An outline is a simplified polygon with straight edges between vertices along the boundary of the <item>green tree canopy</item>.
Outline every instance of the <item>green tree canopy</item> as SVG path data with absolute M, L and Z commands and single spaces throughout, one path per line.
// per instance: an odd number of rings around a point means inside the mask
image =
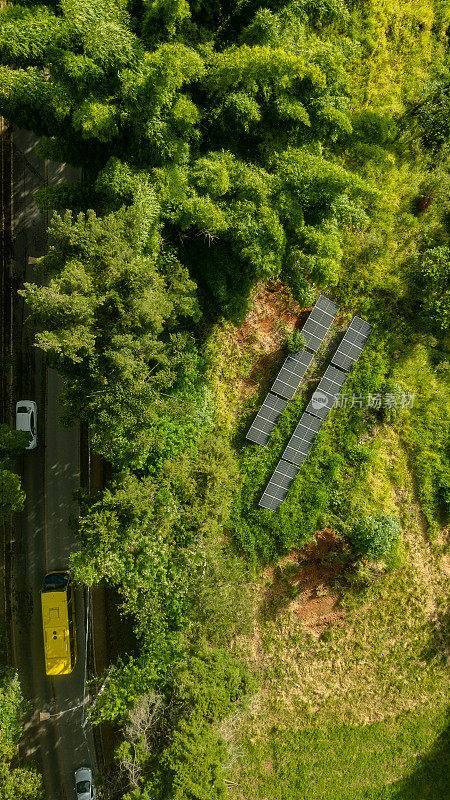
M 33 768 L 25 767 L 11 767 L 11 761 L 15 755 L 18 742 L 22 732 L 22 718 L 26 709 L 17 674 L 12 669 L 1 667 L 0 672 L 0 789 L 3 800 L 44 800 L 44 792 L 42 780 Z
M 26 446 L 29 441 L 29 435 L 24 431 L 17 431 L 12 429 L 7 425 L 3 423 L 0 426 L 0 525 L 9 517 L 11 513 L 22 510 L 25 498 L 25 494 L 22 489 L 19 476 L 11 469 L 14 459 L 18 456 L 23 454 Z
M 135 202 L 142 182 L 160 224 L 160 233 L 175 257 L 186 266 L 216 310 L 236 321 L 242 319 L 251 285 L 258 279 L 283 275 L 302 300 L 312 284 L 335 284 L 342 255 L 340 229 L 342 225 L 364 226 L 368 222 L 361 208 L 367 203 L 367 188 L 352 175 L 336 165 L 320 144 L 351 135 L 352 127 L 347 106 L 347 66 L 358 50 L 345 36 L 339 43 L 319 37 L 315 29 L 332 20 L 344 22 L 348 13 L 343 2 L 248 3 L 163 1 L 130 5 L 120 0 L 64 0 L 60 3 L 41 3 L 0 9 L 0 112 L 21 126 L 31 128 L 43 137 L 38 150 L 44 156 L 84 167 L 89 184 L 84 208 Z M 40 193 L 41 206 L 83 208 L 83 190 L 76 185 L 51 187 Z
M 428 249 L 418 255 L 413 265 L 412 274 L 415 292 L 414 293 L 415 299 L 421 309 L 421 314 L 428 327 L 435 333 L 446 333 L 450 326 L 450 248 L 446 246 L 441 246 Z
M 32 321 L 37 331 L 36 344 L 45 351 L 65 380 L 65 397 L 68 420 L 83 419 L 90 421 L 94 448 L 115 463 L 138 464 L 145 460 L 151 446 L 152 426 L 164 413 L 164 407 L 171 401 L 161 395 L 184 377 L 194 354 L 190 341 L 175 328 L 175 322 L 182 318 L 196 316 L 197 310 L 193 283 L 175 255 L 168 248 L 161 252 L 159 234 L 155 222 L 157 203 L 149 191 L 142 201 L 100 218 L 92 211 L 81 215 L 74 221 L 69 212 L 63 217 L 55 216 L 51 229 L 53 244 L 48 254 L 41 259 L 40 266 L 49 276 L 49 285 L 26 284 L 23 293 L 30 308 Z

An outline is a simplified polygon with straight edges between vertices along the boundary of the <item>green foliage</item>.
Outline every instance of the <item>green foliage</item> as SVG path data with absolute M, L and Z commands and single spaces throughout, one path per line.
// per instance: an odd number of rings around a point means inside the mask
M 152 642 L 154 646 L 166 637 L 170 629 L 180 629 L 185 621 L 190 568 L 187 556 L 183 551 L 177 552 L 174 548 L 173 523 L 180 511 L 169 494 L 159 493 L 150 479 L 140 480 L 128 474 L 111 489 L 106 489 L 100 500 L 93 503 L 87 515 L 79 520 L 79 533 L 83 548 L 72 555 L 72 565 L 75 578 L 91 585 L 104 580 L 118 587 L 123 599 L 123 611 L 133 616 L 137 633 Z
M 298 329 L 294 328 L 292 329 L 287 329 L 285 333 L 284 341 L 284 345 L 287 349 L 289 353 L 294 353 L 301 350 L 305 348 L 305 339 L 301 332 Z
M 90 420 L 93 446 L 114 463 L 130 466 L 144 462 L 152 445 L 152 427 L 164 414 L 164 409 L 171 400 L 159 394 L 182 380 L 193 354 L 188 337 L 171 333 L 178 316 L 197 315 L 194 285 L 177 259 L 166 252 L 158 258 L 159 238 L 154 223 L 156 202 L 151 192 L 137 194 L 136 204 L 100 219 L 92 211 L 72 221 L 70 214 L 54 218 L 52 225 L 53 246 L 40 264 L 51 276 L 49 286 L 26 284 L 23 293 L 31 310 L 33 323 L 37 329 L 36 342 L 49 356 L 64 378 L 66 414 L 68 419 Z
M 446 332 L 450 325 L 450 248 L 443 246 L 429 249 L 419 255 L 413 267 L 412 274 L 417 294 L 416 298 L 421 308 L 423 317 L 432 332 Z
M 3 800 L 44 800 L 45 796 L 44 788 L 41 776 L 33 770 L 29 768 L 18 768 L 10 769 L 6 763 L 0 763 L 0 788 Z
M 41 777 L 30 767 L 12 768 L 10 762 L 15 755 L 18 742 L 22 732 L 22 718 L 26 707 L 23 698 L 17 674 L 9 668 L 2 668 L 0 676 L 0 788 L 3 800 L 44 800 L 44 791 Z
M 176 646 L 167 648 L 167 643 L 162 641 L 158 664 L 153 657 L 149 657 L 144 647 L 138 657 L 129 654 L 125 660 L 119 657 L 118 662 L 111 667 L 104 680 L 103 692 L 96 702 L 94 709 L 90 710 L 89 717 L 91 724 L 96 725 L 106 721 L 123 725 L 127 722 L 129 710 L 133 708 L 142 696 L 152 691 L 155 686 L 164 678 L 169 660 L 168 656 L 174 657 L 178 655 Z
M 422 141 L 425 148 L 435 153 L 447 144 L 450 136 L 450 67 L 446 62 L 439 71 L 437 76 L 426 85 L 423 98 L 409 111 L 418 122 Z
M 399 520 L 396 516 L 389 514 L 381 514 L 375 517 L 370 516 L 364 519 L 357 520 L 351 527 L 349 534 L 350 540 L 356 553 L 367 555 L 369 559 L 375 560 L 384 558 L 390 553 L 401 537 L 401 525 Z
M 21 64 L 33 63 L 42 64 L 47 49 L 59 31 L 61 23 L 60 19 L 49 9 L 44 6 L 39 6 L 34 10 L 12 6 L 5 6 L 0 9 L 0 58 L 2 62 Z
M 13 430 L 7 425 L 3 423 L 0 426 L 0 524 L 2 524 L 7 520 L 11 513 L 20 511 L 23 507 L 25 499 L 25 494 L 22 489 L 19 476 L 11 470 L 12 463 L 16 457 L 23 454 L 25 448 L 29 441 L 29 436 L 26 432 Z
M 103 143 L 107 143 L 117 136 L 119 132 L 116 120 L 116 112 L 114 108 L 105 103 L 95 102 L 86 100 L 81 104 L 73 115 L 73 124 L 76 131 L 80 131 L 83 139 L 97 139 Z
M 0 756 L 1 760 L 10 760 L 14 755 L 16 746 L 21 734 L 21 719 L 24 709 L 24 703 L 19 681 L 17 674 L 7 669 L 2 669 L 0 693 L 1 694 L 0 711 L 0 728 L 1 732 L 0 743 Z
M 230 714 L 236 701 L 256 690 L 256 682 L 250 675 L 247 668 L 242 665 L 228 652 L 220 647 L 210 648 L 200 643 L 174 671 L 173 679 L 175 695 L 197 718 L 201 717 L 208 722 L 220 721 Z
M 182 721 L 174 736 L 172 744 L 163 755 L 163 764 L 169 772 L 171 785 L 168 794 L 163 795 L 174 800 L 219 800 L 226 797 L 226 786 L 223 776 L 223 764 L 226 754 L 225 746 L 216 732 L 200 717 Z
M 199 535 L 216 535 L 219 526 L 226 521 L 236 477 L 236 468 L 230 453 L 220 439 L 206 435 L 190 451 L 183 436 L 184 452 L 176 452 L 173 457 L 162 462 L 161 473 L 148 478 L 140 478 L 124 473 L 96 500 L 89 505 L 78 526 L 82 548 L 71 556 L 75 578 L 90 585 L 104 580 L 118 587 L 123 600 L 123 613 L 132 615 L 138 636 L 143 637 L 156 650 L 171 631 L 181 630 L 186 624 L 190 602 L 202 571 L 203 550 L 196 542 Z
M 305 294 L 312 283 L 335 281 L 342 254 L 339 242 L 339 226 L 366 223 L 363 209 L 350 198 L 356 181 L 326 156 L 315 160 L 298 149 L 306 145 L 318 154 L 323 139 L 352 134 L 346 106 L 347 63 L 352 54 L 348 43 L 326 42 L 305 33 L 305 25 L 320 26 L 347 19 L 342 2 L 283 4 L 276 9 L 227 8 L 225 30 L 217 26 L 221 6 L 192 8 L 185 2 L 146 2 L 141 14 L 109 0 L 64 0 L 58 13 L 44 5 L 3 11 L 0 20 L 0 87 L 0 111 L 17 123 L 47 137 L 38 150 L 44 156 L 85 167 L 89 180 L 84 199 L 81 187 L 47 187 L 36 196 L 41 208 L 84 210 L 105 200 L 116 211 L 120 202 L 135 203 L 143 185 L 146 196 L 178 165 L 184 186 L 182 197 L 170 181 L 161 200 L 160 220 L 163 236 L 212 300 L 216 311 L 237 322 L 244 318 L 250 290 L 256 279 L 284 274 L 298 292 Z M 284 153 L 290 146 L 291 169 L 310 178 L 317 193 L 340 172 L 340 194 L 349 197 L 333 208 L 326 188 L 313 220 L 312 203 L 296 185 L 279 193 L 279 176 L 285 172 Z M 333 229 L 320 227 L 330 218 Z M 238 44 L 234 32 L 244 29 Z M 303 232 L 303 213 L 308 227 Z
M 141 786 L 126 796 L 131 800 L 138 798 L 150 798 L 154 800 L 219 798 L 224 796 L 223 764 L 226 758 L 226 746 L 212 725 L 230 714 L 237 701 L 256 688 L 256 683 L 247 670 L 223 648 L 209 648 L 202 642 L 195 647 L 177 654 L 179 661 L 168 671 L 165 696 L 151 692 L 138 698 L 128 714 L 128 722 L 125 728 L 125 740 L 115 752 L 122 767 L 129 770 L 133 777 L 133 784 Z

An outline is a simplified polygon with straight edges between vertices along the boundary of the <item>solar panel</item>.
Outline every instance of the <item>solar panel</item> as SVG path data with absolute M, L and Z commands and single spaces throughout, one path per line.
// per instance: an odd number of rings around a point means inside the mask
M 294 431 L 282 456 L 284 460 L 296 465 L 299 467 L 304 463 L 312 447 L 315 438 L 323 423 L 323 420 L 304 412 L 297 426 Z
M 325 337 L 339 309 L 339 306 L 324 296 L 320 295 L 314 307 L 310 313 L 301 331 L 307 347 L 314 352 L 317 351 Z
M 259 505 L 266 509 L 273 510 L 278 509 L 286 496 L 290 486 L 299 471 L 296 466 L 281 459 L 278 463 L 269 481 L 259 502 Z
M 356 361 L 359 357 L 371 332 L 372 328 L 370 324 L 356 316 L 352 321 L 332 359 L 331 363 L 340 368 L 346 372 L 350 371 Z
M 346 374 L 330 365 L 326 370 L 306 409 L 306 412 L 323 420 L 326 418 L 342 388 L 347 378 Z
M 287 400 L 281 398 L 269 392 L 248 431 L 246 438 L 255 443 L 265 446 L 267 445 L 271 434 L 280 416 L 287 406 Z
M 313 355 L 303 350 L 302 350 L 287 357 L 271 389 L 271 391 L 289 400 L 293 397 L 305 374 L 313 359 Z

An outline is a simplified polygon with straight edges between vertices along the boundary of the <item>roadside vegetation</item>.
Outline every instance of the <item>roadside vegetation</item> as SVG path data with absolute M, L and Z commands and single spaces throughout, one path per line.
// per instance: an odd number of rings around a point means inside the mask
M 23 698 L 17 673 L 5 663 L 6 655 L 4 621 L 2 625 L 0 641 L 0 787 L 1 795 L 4 800 L 44 800 L 44 794 L 42 778 L 31 764 L 16 766 L 15 759 L 18 745 L 22 732 L 22 726 L 27 710 L 27 704 Z
M 17 512 L 22 510 L 25 498 L 25 495 L 21 487 L 20 479 L 16 472 L 12 469 L 16 458 L 23 453 L 28 442 L 29 438 L 25 432 L 13 430 L 7 425 L 2 423 L 0 426 L 0 525 L 3 525 L 13 512 Z
M 47 281 L 23 286 L 38 346 L 63 377 L 65 422 L 88 422 L 92 448 L 110 464 L 112 478 L 93 498 L 80 492 L 79 548 L 70 561 L 77 582 L 113 586 L 119 599 L 119 610 L 132 629 L 133 652 L 120 652 L 92 707 L 91 722 L 115 725 L 116 757 L 100 777 L 108 800 L 206 800 L 243 798 L 442 798 L 448 794 L 448 527 L 450 504 L 450 402 L 449 381 L 450 261 L 448 8 L 441 2 L 299 2 L 235 3 L 78 0 L 39 4 L 29 0 L 0 10 L 0 114 L 40 135 L 40 156 L 82 167 L 82 182 L 40 190 L 35 202 L 54 211 L 50 250 L 36 266 Z M 259 509 L 258 500 L 343 328 L 355 313 L 370 321 L 374 331 L 345 387 L 348 403 L 331 414 L 279 513 Z M 338 325 L 265 448 L 245 443 L 245 432 L 286 353 L 300 346 L 299 323 L 320 290 L 340 303 Z M 366 407 L 368 395 L 383 399 Z

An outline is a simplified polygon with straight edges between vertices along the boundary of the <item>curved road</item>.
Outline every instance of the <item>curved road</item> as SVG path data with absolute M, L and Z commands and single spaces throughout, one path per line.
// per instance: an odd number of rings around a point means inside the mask
M 79 432 L 77 428 L 65 429 L 59 423 L 61 409 L 57 400 L 62 386 L 56 372 L 45 367 L 41 353 L 32 344 L 32 332 L 23 324 L 26 313 L 22 299 L 17 297 L 14 310 L 15 371 L 12 400 L 35 399 L 38 405 L 38 447 L 25 453 L 19 464 L 26 496 L 24 511 L 15 517 L 13 530 L 12 643 L 14 658 L 25 697 L 31 702 L 31 711 L 22 740 L 21 755 L 23 762 L 34 760 L 44 776 L 47 800 L 75 800 L 74 769 L 83 765 L 94 766 L 94 749 L 90 727 L 82 728 L 84 684 L 86 610 L 84 592 L 75 592 L 78 656 L 77 663 L 71 675 L 52 678 L 45 676 L 41 611 L 39 593 L 45 573 L 50 570 L 67 568 L 69 554 L 77 545 L 76 538 L 68 524 L 69 515 L 78 513 L 73 494 L 80 484 Z M 14 225 L 13 271 L 18 287 L 26 280 L 37 280 L 33 274 L 33 259 L 46 252 L 46 215 L 38 212 L 33 200 L 33 193 L 43 185 L 68 179 L 69 170 L 57 164 L 45 164 L 32 153 L 36 138 L 28 132 L 15 130 L 13 215 Z

